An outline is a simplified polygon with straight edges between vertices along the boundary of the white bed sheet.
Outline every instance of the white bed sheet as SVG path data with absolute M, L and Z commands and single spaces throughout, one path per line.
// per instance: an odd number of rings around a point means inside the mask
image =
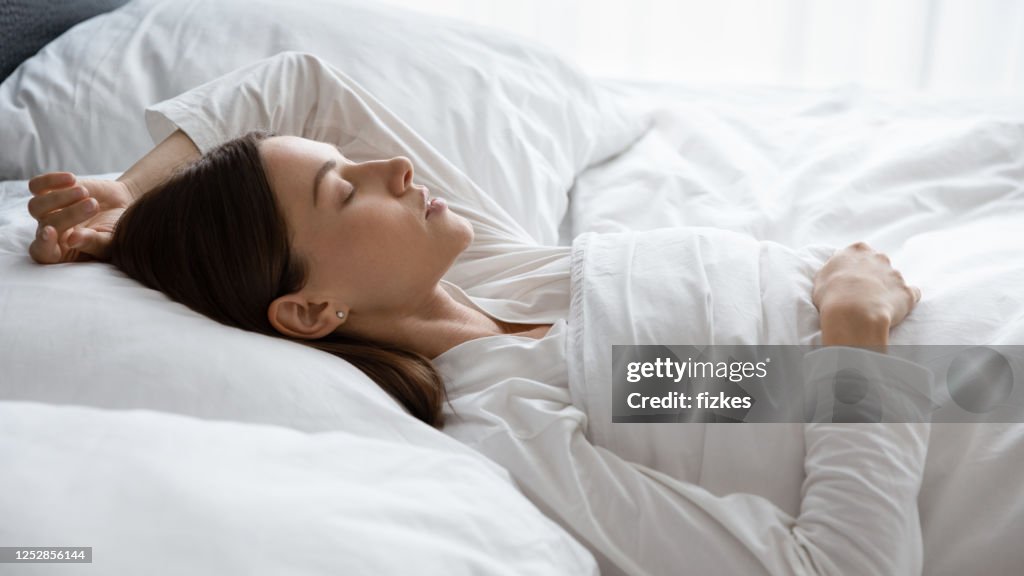
M 638 109 L 655 109 L 653 127 L 625 152 L 580 174 L 571 195 L 570 217 L 562 228 L 572 234 L 699 226 L 720 228 L 793 247 L 840 247 L 860 239 L 888 253 L 910 283 L 922 287 L 924 297 L 917 310 L 895 331 L 894 342 L 906 344 L 1024 344 L 1024 106 L 1009 101 L 944 101 L 895 95 L 872 95 L 850 88 L 823 91 L 608 84 L 634 97 Z M 935 424 L 919 499 L 924 532 L 925 574 L 1018 573 L 1024 558 L 1007 536 L 1024 532 L 1024 424 L 955 425 Z M 707 457 L 700 484 L 720 496 L 734 492 L 764 492 L 780 478 L 774 472 L 762 479 L 755 466 Z M 649 455 L 635 461 L 659 469 L 668 451 L 656 449 L 652 430 L 642 438 L 619 438 L 619 455 Z M 722 431 L 704 447 L 704 454 L 759 452 L 739 429 Z M 771 451 L 780 438 L 766 435 L 764 451 Z M 793 502 L 780 497 L 775 503 L 785 508 Z
M 584 232 L 611 232 L 703 225 L 733 231 L 796 249 L 808 246 L 841 247 L 860 240 L 888 254 L 909 283 L 921 288 L 924 296 L 915 314 L 896 331 L 900 343 L 933 344 L 1024 343 L 1024 307 L 1019 296 L 1024 290 L 1024 104 L 1008 100 L 943 100 L 892 94 L 870 94 L 850 87 L 819 91 L 610 83 L 605 85 L 634 98 L 635 109 L 650 112 L 654 119 L 648 131 L 624 152 L 579 174 L 571 194 L 569 217 L 562 227 L 574 237 Z M 970 318 L 970 331 L 942 318 Z
M 563 232 L 575 236 L 585 231 L 606 232 L 685 226 L 709 226 L 747 233 L 760 240 L 772 240 L 795 248 L 813 244 L 844 245 L 859 239 L 895 255 L 915 242 L 937 243 L 944 239 L 929 234 L 977 224 L 1004 232 L 1007 221 L 1019 222 L 1024 204 L 1024 103 L 1010 100 L 946 100 L 898 94 L 871 93 L 851 87 L 815 91 L 743 86 L 702 87 L 673 84 L 628 83 L 604 80 L 602 85 L 632 99 L 635 111 L 650 111 L 654 121 L 646 133 L 626 151 L 579 174 L 571 191 L 570 226 L 563 222 Z M 998 249 L 1018 250 L 1024 242 L 1024 235 L 1007 234 Z

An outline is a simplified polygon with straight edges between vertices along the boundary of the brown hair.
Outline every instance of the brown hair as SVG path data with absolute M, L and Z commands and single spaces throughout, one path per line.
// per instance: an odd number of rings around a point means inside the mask
M 443 427 L 442 402 L 446 398 L 443 380 L 427 357 L 398 347 L 338 333 L 315 340 L 289 338 L 277 331 L 267 318 L 267 310 L 274 298 L 301 290 L 307 280 L 307 263 L 291 250 L 289 229 L 272 191 L 259 154 L 259 143 L 274 134 L 255 130 L 216 147 L 178 171 L 164 183 L 147 193 L 127 209 L 116 226 L 111 246 L 111 262 L 131 278 L 223 324 L 301 343 L 332 354 L 355 365 L 398 401 L 415 417 L 437 428 Z

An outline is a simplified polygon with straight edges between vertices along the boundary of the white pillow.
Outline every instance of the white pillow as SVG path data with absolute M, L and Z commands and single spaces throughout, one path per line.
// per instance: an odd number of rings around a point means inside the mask
M 372 380 L 348 362 L 307 346 L 222 325 L 131 279 L 108 263 L 86 262 L 41 266 L 27 255 L 37 225 L 26 210 L 29 194 L 25 180 L 0 183 L 0 301 L 4 306 L 4 329 L 0 333 L 0 399 L 76 404 L 114 409 L 152 409 L 206 418 L 279 425 L 309 432 L 341 430 L 388 439 L 411 437 L 411 441 L 462 452 L 463 446 L 411 416 Z
M 0 401 L 0 459 L 9 464 L 0 479 L 0 543 L 11 545 L 92 547 L 92 564 L 49 568 L 48 573 L 177 575 L 280 574 L 326 575 L 347 574 L 401 575 L 516 574 L 597 574 L 594 558 L 555 524 L 545 518 L 502 477 L 470 457 L 338 432 L 307 434 L 278 427 L 207 421 L 149 411 L 107 411 L 90 408 Z
M 186 9 L 177 1 L 136 0 L 118 10 L 77 25 L 27 61 L 0 86 L 0 150 L 0 179 L 27 179 L 43 171 L 66 170 L 87 173 L 123 171 L 152 147 L 143 123 L 144 108 L 255 61 L 289 49 L 312 53 L 345 72 L 408 124 L 508 211 L 540 244 L 558 243 L 558 227 L 568 208 L 568 192 L 580 170 L 622 150 L 644 130 L 649 118 L 625 112 L 614 93 L 602 88 L 551 51 L 508 34 L 449 19 L 366 2 L 330 0 L 282 3 L 271 0 L 227 0 L 189 3 Z
M 435 573 L 481 573 L 480 564 L 514 562 L 525 534 L 543 554 L 527 561 L 533 567 L 508 573 L 593 573 L 593 560 L 585 550 L 519 493 L 505 470 L 476 451 L 411 416 L 379 386 L 350 363 L 304 345 L 221 325 L 130 279 L 106 262 L 37 265 L 26 252 L 37 226 L 26 210 L 29 193 L 25 181 L 0 182 L 0 303 L 4 323 L 0 335 L 0 409 L 0 440 L 0 461 L 11 463 L 0 478 L 0 543 L 91 546 L 116 569 L 99 573 L 126 574 L 148 554 L 195 553 L 203 574 L 251 573 L 261 567 L 243 556 L 245 551 L 288 566 L 313 567 L 337 554 L 363 550 L 356 573 L 380 573 L 369 568 L 391 566 L 400 575 L 417 556 L 399 554 L 417 526 L 424 529 L 423 540 L 409 544 L 417 550 L 436 545 L 436 555 L 423 558 L 424 566 Z M 156 563 L 141 572 L 176 573 L 190 561 L 188 556 Z M 302 541 L 317 554 L 306 559 L 284 546 Z M 20 411 L 33 403 L 78 406 Z M 232 556 L 217 563 L 211 557 L 217 544 Z M 303 569 L 274 571 L 270 560 L 264 573 L 313 573 Z M 107 415 L 97 407 L 114 411 L 145 410 L 134 415 Z M 240 423 L 210 425 L 183 416 Z M 339 497 L 355 485 L 366 485 L 348 500 Z M 400 495 L 388 492 L 398 481 L 408 493 Z M 331 529 L 341 530 L 309 540 L 304 537 Z M 451 560 L 454 571 L 433 570 Z M 337 433 L 310 438 L 300 433 Z M 351 540 L 339 546 L 341 533 Z M 339 500 L 325 500 L 337 491 Z

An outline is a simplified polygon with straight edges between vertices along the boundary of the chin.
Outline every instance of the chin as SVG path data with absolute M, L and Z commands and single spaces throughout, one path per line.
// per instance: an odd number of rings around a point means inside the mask
M 461 229 L 463 238 L 463 243 L 462 250 L 464 250 L 470 246 L 475 236 L 475 231 L 470 221 L 462 216 L 458 216 L 461 226 L 457 227 Z

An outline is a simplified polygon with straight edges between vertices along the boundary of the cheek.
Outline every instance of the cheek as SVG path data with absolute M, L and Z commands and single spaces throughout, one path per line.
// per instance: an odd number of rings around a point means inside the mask
M 350 259 L 371 268 L 381 268 L 386 264 L 414 266 L 431 250 L 430 240 L 422 227 L 417 225 L 411 213 L 377 211 L 350 220 L 344 230 L 339 232 L 339 243 L 345 247 L 341 250 Z
M 343 234 L 344 242 L 358 254 L 365 255 L 375 254 L 377 258 L 387 254 L 395 252 L 406 239 L 406 235 L 392 218 L 378 216 L 371 218 L 361 218 L 347 226 Z

